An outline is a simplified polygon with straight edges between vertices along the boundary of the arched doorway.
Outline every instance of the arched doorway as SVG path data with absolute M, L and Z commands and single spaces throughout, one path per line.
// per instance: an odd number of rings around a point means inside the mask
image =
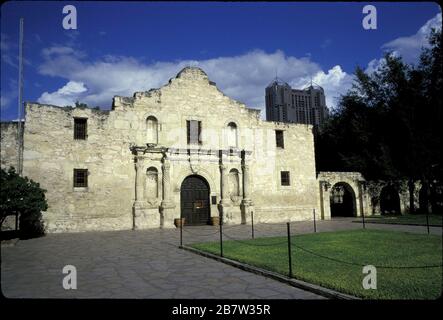
M 380 197 L 380 208 L 381 214 L 399 214 L 401 213 L 400 208 L 400 200 L 399 195 L 396 189 L 392 186 L 386 186 L 381 190 Z
M 330 201 L 331 217 L 351 217 L 356 216 L 355 194 L 352 188 L 349 184 L 343 182 L 339 182 L 334 185 L 331 190 L 330 197 Z
M 201 225 L 209 223 L 210 215 L 209 195 L 210 191 L 209 185 L 203 177 L 196 175 L 191 175 L 183 180 L 180 191 L 181 199 L 181 217 L 185 218 L 185 225 Z

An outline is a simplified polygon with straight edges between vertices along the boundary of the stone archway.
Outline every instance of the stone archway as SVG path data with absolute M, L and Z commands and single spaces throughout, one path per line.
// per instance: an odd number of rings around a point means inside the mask
M 356 208 L 356 202 L 355 193 L 351 186 L 344 182 L 338 182 L 331 188 L 330 197 L 330 203 L 331 217 L 352 217 L 357 215 Z
M 400 201 L 400 199 L 398 191 L 392 186 L 387 186 L 383 187 L 380 193 L 380 213 L 383 214 L 401 214 Z
M 201 225 L 208 224 L 210 219 L 210 200 L 209 202 L 210 188 L 208 182 L 202 177 L 198 175 L 190 175 L 184 179 L 181 185 L 180 192 L 181 213 L 181 217 L 185 219 L 185 224 L 190 225 Z

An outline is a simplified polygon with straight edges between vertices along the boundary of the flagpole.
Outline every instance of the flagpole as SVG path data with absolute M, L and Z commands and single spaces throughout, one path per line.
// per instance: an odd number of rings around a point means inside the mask
M 23 101 L 22 102 L 23 96 L 23 49 L 24 27 L 24 18 L 20 18 L 20 23 L 19 46 L 19 70 L 18 93 L 18 128 L 17 132 L 18 152 L 18 167 L 17 169 L 20 176 L 22 175 L 23 167 L 23 128 L 24 124 L 21 118 L 24 118 Z

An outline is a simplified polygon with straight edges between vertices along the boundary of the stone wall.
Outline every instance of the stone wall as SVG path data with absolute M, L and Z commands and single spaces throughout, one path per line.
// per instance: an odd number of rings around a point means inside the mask
M 354 216 L 363 216 L 378 215 L 382 214 L 381 209 L 380 202 L 382 191 L 386 188 L 391 188 L 398 199 L 399 213 L 406 214 L 411 212 L 410 205 L 410 197 L 407 180 L 389 181 L 366 181 L 364 177 L 359 172 L 318 172 L 317 179 L 319 190 L 319 205 L 322 219 L 331 219 L 331 214 L 330 203 L 331 191 L 334 186 L 339 183 L 348 185 L 353 195 L 355 205 Z M 413 198 L 415 210 L 418 210 L 419 200 L 419 190 L 421 187 L 421 182 L 416 182 Z
M 406 214 L 411 212 L 410 205 L 410 195 L 408 186 L 408 182 L 406 180 L 390 181 L 368 181 L 367 186 L 368 197 L 371 199 L 370 204 L 370 214 L 378 215 L 382 214 L 380 204 L 380 199 L 383 189 L 388 187 L 393 189 L 398 196 L 399 200 L 400 212 L 402 214 Z M 418 207 L 418 192 L 417 190 L 421 183 L 416 182 L 416 190 L 417 192 L 413 195 L 414 199 L 414 205 L 417 210 Z
M 252 211 L 257 222 L 272 222 L 311 219 L 313 208 L 318 209 L 318 183 L 316 179 L 312 126 L 306 125 L 286 124 L 262 121 L 258 110 L 252 109 L 224 95 L 200 68 L 185 68 L 165 86 L 145 92 L 136 92 L 133 97 L 115 97 L 110 112 L 86 108 L 64 108 L 34 103 L 26 103 L 26 123 L 24 135 L 24 174 L 37 181 L 46 189 L 49 208 L 44 217 L 49 232 L 172 227 L 173 219 L 180 217 L 180 189 L 182 181 L 190 174 L 201 175 L 210 185 L 210 194 L 218 200 L 210 208 L 211 216 L 218 216 L 221 211 L 226 223 L 249 223 Z M 187 145 L 186 120 L 199 120 L 202 125 L 200 145 Z M 74 117 L 88 118 L 88 135 L 86 140 L 73 140 Z M 73 188 L 73 168 L 89 170 L 88 188 Z M 229 189 L 229 173 L 233 168 L 238 171 L 239 193 L 234 195 Z M 237 143 L 234 147 L 228 138 L 228 125 L 231 121 L 237 126 Z M 276 148 L 275 130 L 284 130 L 284 149 Z M 281 186 L 280 171 L 290 171 L 290 186 Z M 155 140 L 149 130 L 148 118 L 157 120 Z M 149 172 L 156 172 L 156 180 L 149 176 Z
M 18 169 L 18 122 L 1 122 L 0 125 L 0 162 L 1 168 L 4 168 L 6 170 L 11 166 Z
M 0 162 L 1 168 L 7 170 L 11 167 L 14 167 L 18 172 L 18 128 L 19 122 L 0 122 Z M 7 216 L 2 225 L 0 230 L 15 230 L 16 226 L 16 216 L 14 215 L 12 216 Z
M 133 183 L 134 175 L 133 160 L 128 146 L 132 140 L 128 130 L 119 130 L 115 128 L 115 115 L 108 112 L 85 108 L 65 108 L 29 103 L 26 106 L 26 123 L 24 135 L 24 166 L 23 173 L 41 184 L 42 188 L 46 189 L 49 208 L 44 217 L 49 231 L 103 230 L 128 229 L 132 227 L 132 215 L 131 208 L 134 196 Z M 88 133 L 87 140 L 73 140 L 74 117 L 88 117 Z M 88 183 L 88 188 L 73 188 L 73 168 L 89 170 Z
M 319 204 L 322 219 L 331 219 L 331 209 L 330 202 L 331 192 L 335 185 L 339 183 L 347 185 L 352 194 L 354 205 L 354 215 L 359 216 L 366 215 L 370 210 L 370 199 L 366 189 L 365 179 L 363 177 L 360 172 L 318 172 L 317 179 L 319 194 Z

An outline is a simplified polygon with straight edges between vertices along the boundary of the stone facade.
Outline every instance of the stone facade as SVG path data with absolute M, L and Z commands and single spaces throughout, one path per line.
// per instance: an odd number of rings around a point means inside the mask
M 192 175 L 200 177 L 207 182 L 209 189 L 209 216 L 221 216 L 226 224 L 250 223 L 252 212 L 256 222 L 281 222 L 311 219 L 313 209 L 319 210 L 318 183 L 316 176 L 312 125 L 288 124 L 260 120 L 260 110 L 252 109 L 224 95 L 200 68 L 189 68 L 184 69 L 165 86 L 145 92 L 136 92 L 133 97 L 114 97 L 112 110 L 108 111 L 86 108 L 60 107 L 27 102 L 24 135 L 23 174 L 38 182 L 46 189 L 49 208 L 43 215 L 48 232 L 159 228 L 173 227 L 174 218 L 180 218 L 183 201 L 180 191 L 184 179 Z M 2 140 L 2 168 L 15 162 L 8 148 L 13 148 L 13 126 L 5 127 L 5 136 L 10 135 L 11 139 Z M 199 121 L 201 125 L 201 143 L 187 143 L 187 121 Z M 87 118 L 87 139 L 74 140 L 74 118 Z M 88 187 L 73 187 L 73 169 L 88 169 Z M 276 130 L 283 130 L 284 148 L 276 147 Z M 289 185 L 281 185 L 281 171 L 289 172 Z
M 0 125 L 0 162 L 2 168 L 8 168 L 11 166 L 18 169 L 18 146 L 19 148 L 18 139 L 18 131 L 19 122 L 1 122 Z
M 331 195 L 334 185 L 339 184 L 343 184 L 347 185 L 353 199 L 353 211 L 355 216 L 360 216 L 369 212 L 369 203 L 368 194 L 366 191 L 365 180 L 361 174 L 357 172 L 319 172 L 318 176 L 319 190 L 319 206 L 321 209 L 321 217 L 324 219 L 331 219 L 331 207 L 330 203 Z
M 322 219 L 331 219 L 331 200 L 333 197 L 332 191 L 335 185 L 344 185 L 350 194 L 353 208 L 352 216 L 360 217 L 363 215 L 367 216 L 385 214 L 406 214 L 412 212 L 417 212 L 419 209 L 419 192 L 422 186 L 421 181 L 416 181 L 414 185 L 414 193 L 412 196 L 414 207 L 412 211 L 410 207 L 410 193 L 407 180 L 391 181 L 368 181 L 358 172 L 319 172 L 317 176 L 319 187 L 319 206 Z M 391 198 L 387 204 L 382 205 L 382 200 L 386 202 L 386 198 Z

